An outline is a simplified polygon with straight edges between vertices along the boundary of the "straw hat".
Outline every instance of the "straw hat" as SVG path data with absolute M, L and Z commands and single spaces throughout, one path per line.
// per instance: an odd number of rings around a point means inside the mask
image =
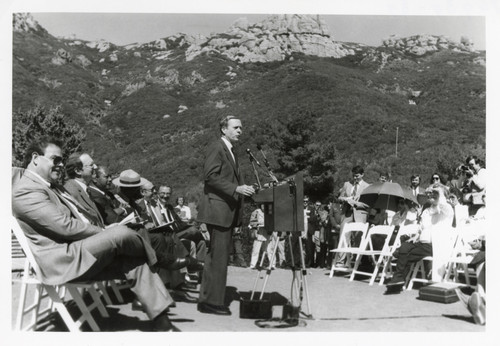
M 147 180 L 143 178 L 136 172 L 131 169 L 127 169 L 129 170 L 121 171 L 120 176 L 112 181 L 115 186 L 126 187 L 137 187 L 142 186 L 145 182 L 146 184 Z

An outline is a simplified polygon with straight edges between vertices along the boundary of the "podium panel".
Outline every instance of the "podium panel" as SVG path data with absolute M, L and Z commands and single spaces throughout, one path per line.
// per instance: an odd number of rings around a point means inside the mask
M 264 205 L 265 227 L 267 231 L 286 232 L 304 232 L 304 226 L 303 190 L 303 173 L 300 172 L 295 175 L 288 178 L 280 184 L 258 192 L 253 198 L 255 203 Z

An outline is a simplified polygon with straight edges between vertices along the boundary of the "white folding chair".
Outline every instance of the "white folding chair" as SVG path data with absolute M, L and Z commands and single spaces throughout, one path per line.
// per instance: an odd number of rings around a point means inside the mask
M 389 242 L 395 226 L 381 225 L 377 225 L 368 229 L 365 241 L 360 244 L 360 251 L 356 253 L 356 260 L 350 277 L 350 281 L 353 281 L 356 274 L 370 277 L 369 285 L 373 285 L 381 267 L 383 267 L 384 254 L 388 254 L 389 250 Z M 361 260 L 363 256 L 370 256 L 374 265 L 374 268 L 372 272 L 367 272 L 358 270 Z M 374 250 L 373 243 L 373 237 L 374 235 L 384 236 L 384 243 L 382 249 L 378 250 Z
M 332 267 L 330 273 L 330 278 L 332 278 L 335 271 L 339 271 L 350 272 L 353 266 L 352 259 L 352 255 L 360 251 L 360 246 L 364 246 L 364 242 L 366 237 L 366 233 L 368 228 L 368 223 L 352 222 L 354 223 L 346 223 L 340 235 L 339 243 L 337 248 L 330 251 L 335 253 L 335 255 L 332 263 Z M 354 233 L 358 233 L 361 237 L 361 241 L 359 246 L 353 246 L 350 240 Z M 345 266 L 337 266 L 337 262 L 343 252 L 346 256 Z
M 401 238 L 404 236 L 410 237 L 418 233 L 420 225 L 416 224 L 410 224 L 406 225 L 400 226 L 394 242 L 393 244 L 388 246 L 388 251 L 382 255 L 383 266 L 379 282 L 379 285 L 383 285 L 386 278 L 392 276 L 392 267 L 396 265 L 393 262 L 393 254 L 401 245 Z
M 433 232 L 432 247 L 433 255 L 425 257 L 412 265 L 410 269 L 410 278 L 406 287 L 407 290 L 411 290 L 413 286 L 414 282 L 419 282 L 429 284 L 443 281 L 445 276 L 445 267 L 452 251 L 457 238 L 457 234 L 456 230 L 449 227 L 442 227 L 442 229 Z M 425 262 L 430 262 L 431 268 L 431 277 L 429 278 L 425 269 Z
M 468 267 L 474 257 L 479 251 L 472 249 L 469 243 L 470 242 L 481 237 L 482 235 L 476 232 L 473 228 L 468 225 L 463 225 L 457 228 L 457 239 L 446 268 L 444 280 L 459 283 L 459 275 L 463 274 L 465 281 L 465 285 L 474 287 L 471 283 L 469 270 L 473 268 Z
M 11 216 L 11 228 L 26 256 L 26 260 L 23 274 L 20 280 L 21 286 L 21 291 L 16 321 L 15 330 L 36 330 L 39 322 L 42 315 L 52 310 L 52 306 L 57 311 L 70 331 L 80 331 L 80 326 L 86 322 L 94 332 L 100 330 L 91 313 L 96 307 L 103 317 L 110 317 L 101 301 L 100 296 L 96 289 L 96 282 L 83 282 L 67 283 L 60 285 L 48 285 L 43 283 L 39 277 L 40 270 L 29 245 L 29 242 L 16 219 Z M 76 304 L 80 311 L 82 316 L 76 320 L 72 318 L 64 303 L 65 289 L 67 291 Z M 29 285 L 35 285 L 36 291 L 33 304 L 26 307 L 26 298 Z M 88 291 L 93 301 L 91 305 L 86 304 L 79 289 Z M 51 301 L 48 308 L 42 308 L 42 300 L 48 297 Z M 31 321 L 27 326 L 23 326 L 23 319 L 31 313 Z

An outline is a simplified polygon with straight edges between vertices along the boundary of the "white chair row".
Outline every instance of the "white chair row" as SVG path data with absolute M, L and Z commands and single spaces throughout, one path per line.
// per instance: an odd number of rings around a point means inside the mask
M 96 308 L 103 317 L 109 317 L 105 307 L 101 300 L 101 293 L 107 304 L 111 304 L 112 302 L 106 290 L 106 283 L 110 285 L 119 302 L 123 302 L 123 298 L 116 283 L 112 280 L 106 282 L 94 281 L 66 283 L 61 285 L 48 285 L 43 283 L 38 276 L 40 272 L 38 265 L 31 250 L 27 239 L 19 224 L 15 218 L 11 216 L 11 229 L 18 241 L 26 256 L 26 259 L 22 276 L 18 279 L 21 285 L 20 295 L 16 323 L 14 329 L 20 331 L 36 330 L 43 316 L 45 316 L 50 312 L 57 311 L 67 327 L 71 331 L 80 331 L 80 327 L 86 322 L 93 331 L 99 331 L 100 329 L 91 313 Z M 80 311 L 81 315 L 78 319 L 74 319 L 70 314 L 65 304 L 64 300 L 67 292 L 73 300 Z M 34 298 L 32 303 L 28 305 L 27 302 L 28 288 L 33 285 L 35 288 Z M 84 302 L 83 295 L 87 291 L 92 299 L 92 303 L 88 305 Z M 28 322 L 24 323 L 26 318 L 30 318 Z
M 395 250 L 401 246 L 401 237 L 406 236 L 410 237 L 418 232 L 419 226 L 415 224 L 401 226 L 393 244 L 389 244 L 394 228 L 390 226 L 374 226 L 368 229 L 368 223 L 347 223 L 340 237 L 337 249 L 331 250 L 335 255 L 330 273 L 331 278 L 336 271 L 350 272 L 350 281 L 354 280 L 356 274 L 370 277 L 369 285 L 373 285 L 378 276 L 380 276 L 379 285 L 383 285 L 385 280 L 392 275 L 393 267 L 395 265 L 393 255 Z M 467 242 L 478 236 L 468 227 L 455 229 L 444 230 L 433 242 L 433 251 L 437 257 L 428 256 L 413 264 L 406 280 L 405 289 L 412 289 L 414 282 L 428 283 L 453 280 L 457 283 L 460 272 L 464 275 L 466 284 L 470 286 L 469 271 L 467 267 L 476 252 L 471 250 Z M 373 271 L 367 272 L 359 269 L 363 256 L 369 256 L 374 266 Z M 384 242 L 381 250 L 374 250 L 372 238 L 376 234 L 384 237 Z M 357 233 L 362 238 L 358 246 L 353 246 L 350 241 L 353 233 Z M 432 279 L 427 276 L 425 262 L 430 262 L 432 268 Z M 345 266 L 337 265 L 338 260 L 343 253 L 346 257 Z

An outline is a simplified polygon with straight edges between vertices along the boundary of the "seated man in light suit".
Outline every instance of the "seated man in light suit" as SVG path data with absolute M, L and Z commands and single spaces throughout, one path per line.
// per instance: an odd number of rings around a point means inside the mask
M 154 250 L 138 233 L 123 226 L 112 227 L 105 230 L 88 222 L 89 214 L 63 189 L 59 189 L 52 182 L 59 180 L 63 166 L 61 145 L 56 139 L 42 138 L 29 146 L 25 155 L 26 170 L 21 178 L 13 187 L 12 201 L 13 213 L 18 220 L 29 242 L 30 247 L 41 270 L 40 275 L 44 284 L 55 285 L 77 280 L 103 280 L 117 278 L 124 276 L 133 282 L 132 290 L 141 302 L 148 316 L 152 320 L 154 330 L 173 331 L 178 329 L 171 324 L 167 314 L 168 308 L 173 301 L 157 274 L 153 273 L 149 267 L 155 265 L 157 259 Z

